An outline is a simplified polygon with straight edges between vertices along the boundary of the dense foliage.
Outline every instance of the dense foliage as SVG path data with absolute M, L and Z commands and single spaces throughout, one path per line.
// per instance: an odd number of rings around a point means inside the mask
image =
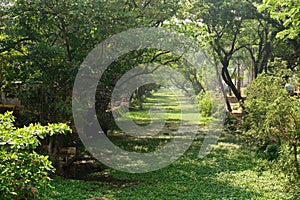
M 281 161 L 281 168 L 292 177 L 299 178 L 300 99 L 289 95 L 283 88 L 288 79 L 294 77 L 300 66 L 300 0 L 163 0 L 29 0 L 1 0 L 0 7 L 0 90 L 16 96 L 21 99 L 23 112 L 19 123 L 28 127 L 16 128 L 13 124 L 14 120 L 10 114 L 0 115 L 0 193 L 6 199 L 35 198 L 48 182 L 48 173 L 54 170 L 46 156 L 39 155 L 34 150 L 41 139 L 48 135 L 53 135 L 69 130 L 64 124 L 54 124 L 46 126 L 29 124 L 34 121 L 43 124 L 61 122 L 72 122 L 71 104 L 73 83 L 80 65 L 88 54 L 96 45 L 115 34 L 129 29 L 143 27 L 163 27 L 176 30 L 190 36 L 206 50 L 213 66 L 220 66 L 220 77 L 241 103 L 244 99 L 240 90 L 242 80 L 247 78 L 249 84 L 253 80 L 248 88 L 247 99 L 243 105 L 247 114 L 244 118 L 245 135 L 261 148 L 268 159 Z M 105 132 L 116 127 L 112 117 L 110 103 L 110 97 L 117 81 L 133 67 L 147 63 L 157 63 L 163 66 L 167 65 L 182 73 L 194 88 L 197 95 L 202 116 L 207 117 L 213 115 L 211 94 L 205 91 L 205 83 L 197 66 L 191 66 L 178 56 L 162 49 L 140 49 L 121 56 L 112 63 L 103 74 L 97 88 L 95 106 L 100 124 Z M 147 85 L 136 89 L 131 99 L 131 108 L 136 111 L 143 108 L 145 97 L 150 95 L 152 91 L 158 89 L 158 85 Z M 185 91 L 185 82 L 173 82 L 180 90 Z M 298 76 L 292 84 L 300 86 Z M 21 83 L 18 88 L 14 88 L 15 81 Z M 272 65 L 278 59 L 284 63 Z M 227 109 L 231 112 L 231 106 L 227 100 Z M 256 198 L 255 194 L 249 197 Z
M 286 0 L 263 0 L 264 3 L 258 6 L 260 11 L 261 10 L 266 10 L 269 12 L 271 17 L 276 20 L 281 22 L 284 27 L 283 30 L 278 33 L 278 37 L 284 39 L 299 39 L 300 21 L 299 23 L 300 14 L 300 10 L 299 5 L 300 1 L 298 0 L 284 1 Z
M 45 0 L 34 1 L 28 0 L 4 1 L 0 16 L 0 56 L 2 61 L 0 65 L 0 80 L 2 88 L 11 88 L 11 81 L 22 81 L 22 88 L 17 95 L 22 99 L 22 103 L 26 110 L 38 115 L 38 121 L 42 123 L 46 122 L 71 121 L 71 115 L 70 104 L 73 84 L 78 68 L 90 51 L 99 43 L 116 33 L 133 28 L 158 26 L 175 13 L 179 6 L 177 2 L 172 0 L 163 3 L 159 1 L 134 1 L 114 0 L 110 1 L 94 0 L 85 1 L 81 0 L 72 1 L 68 0 L 51 1 Z M 126 56 L 111 67 L 108 72 L 102 80 L 104 93 L 109 93 L 114 84 L 114 80 L 133 66 L 142 62 L 137 60 L 143 57 L 141 54 L 133 52 L 131 56 Z M 107 110 L 107 100 L 104 96 L 103 105 Z M 152 59 L 154 53 L 149 53 L 147 57 Z
M 95 45 L 115 34 L 131 28 L 144 27 L 161 27 L 172 28 L 191 36 L 209 52 L 215 63 L 221 65 L 220 74 L 225 82 L 231 89 L 238 100 L 242 101 L 239 85 L 233 83 L 233 78 L 247 76 L 235 73 L 236 69 L 241 67 L 248 71 L 249 79 L 253 79 L 259 74 L 268 70 L 267 63 L 277 57 L 287 61 L 289 68 L 295 68 L 299 62 L 299 36 L 297 32 L 299 12 L 298 0 L 288 1 L 259 1 L 255 0 L 247 1 L 228 0 L 224 1 L 207 0 L 201 1 L 142 1 L 136 0 L 132 1 L 118 0 L 108 1 L 94 0 L 85 1 L 81 0 L 71 1 L 38 1 L 18 0 L 16 1 L 3 1 L 0 16 L 0 56 L 2 60 L 0 67 L 1 72 L 0 79 L 3 88 L 11 88 L 11 81 L 22 81 L 22 88 L 19 95 L 22 99 L 22 103 L 30 113 L 27 115 L 41 122 L 71 121 L 71 115 L 70 104 L 72 92 L 72 85 L 77 71 L 80 64 Z M 109 109 L 109 96 L 117 79 L 134 66 L 143 63 L 158 62 L 164 65 L 171 60 L 166 56 L 168 52 L 143 50 L 138 52 L 131 52 L 113 63 L 103 76 L 99 85 L 101 92 L 97 95 L 100 102 L 98 110 L 102 112 Z M 185 66 L 181 71 L 190 79 L 192 83 L 202 90 L 203 86 L 197 71 L 190 66 Z M 99 118 L 105 120 L 111 116 L 104 112 Z M 138 103 L 140 94 L 136 94 Z M 229 112 L 232 109 L 227 104 Z
M 9 199 L 31 199 L 38 198 L 41 192 L 49 186 L 50 179 L 48 174 L 54 172 L 54 169 L 50 161 L 48 160 L 48 156 L 40 155 L 34 150 L 39 144 L 41 139 L 48 135 L 51 136 L 55 134 L 63 134 L 71 130 L 64 124 L 50 124 L 47 126 L 42 126 L 39 124 L 33 125 L 32 123 L 29 127 L 17 128 L 14 125 L 14 118 L 11 113 L 6 112 L 4 115 L 0 114 L 0 189 L 0 199 L 8 200 Z
M 300 100 L 298 97 L 292 96 L 288 93 L 284 87 L 287 80 L 283 78 L 287 76 L 288 71 L 284 70 L 280 70 L 273 74 L 262 74 L 250 84 L 247 90 L 247 99 L 245 102 L 245 109 L 247 113 L 246 117 L 244 119 L 244 123 L 245 133 L 248 137 L 252 138 L 252 142 L 260 147 L 264 152 L 265 157 L 271 160 L 276 160 L 280 161 L 282 169 L 292 177 L 290 178 L 299 178 L 300 173 L 299 162 L 300 126 Z

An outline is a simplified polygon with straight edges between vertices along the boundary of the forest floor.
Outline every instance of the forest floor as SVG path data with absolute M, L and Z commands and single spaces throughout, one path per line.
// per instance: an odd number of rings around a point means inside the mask
M 55 177 L 52 184 L 55 188 L 50 188 L 43 194 L 50 200 L 82 200 L 95 197 L 104 197 L 113 200 L 142 199 L 151 200 L 188 199 L 186 200 L 207 199 L 297 199 L 288 186 L 288 181 L 283 174 L 273 168 L 273 164 L 257 155 L 251 147 L 247 145 L 243 137 L 236 133 L 223 132 L 216 145 L 209 155 L 201 159 L 198 157 L 199 151 L 203 141 L 203 136 L 206 134 L 204 129 L 198 133 L 198 134 L 191 146 L 182 156 L 170 165 L 156 171 L 145 173 L 135 173 L 135 174 L 123 172 L 107 167 L 100 163 L 91 163 L 89 169 L 85 168 L 79 169 L 73 174 L 79 175 L 76 177 Z M 167 118 L 167 126 L 155 137 L 148 139 L 141 138 L 137 140 L 133 140 L 121 132 L 116 132 L 110 133 L 109 138 L 115 144 L 124 149 L 147 153 L 161 147 L 169 142 L 172 138 L 172 134 L 178 126 L 179 105 L 175 103 L 173 95 L 157 94 L 148 99 L 145 105 L 146 110 L 130 112 L 130 117 L 138 124 L 148 124 L 150 115 L 146 108 L 164 100 L 164 109 L 168 111 Z M 200 119 L 203 128 L 208 123 L 208 119 Z

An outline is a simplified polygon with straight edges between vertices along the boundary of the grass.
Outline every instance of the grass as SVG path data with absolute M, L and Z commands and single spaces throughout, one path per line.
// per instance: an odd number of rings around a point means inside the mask
M 89 175 L 95 181 L 65 180 L 59 177 L 54 178 L 53 183 L 54 189 L 49 188 L 44 194 L 50 200 L 78 200 L 87 199 L 93 197 L 104 197 L 114 200 L 141 199 L 149 200 L 180 199 L 194 200 L 203 199 L 297 199 L 296 195 L 287 191 L 287 180 L 283 175 L 278 172 L 273 170 L 269 162 L 260 158 L 244 143 L 242 138 L 238 135 L 224 133 L 211 153 L 203 159 L 198 158 L 199 150 L 201 146 L 204 134 L 200 132 L 197 138 L 183 156 L 167 167 L 157 171 L 141 174 L 130 174 L 102 166 L 100 171 Z M 119 146 L 127 150 L 142 152 L 149 152 L 161 147 L 168 142 L 170 138 L 166 137 L 144 138 L 137 139 L 133 137 L 127 137 L 121 134 L 110 135 L 112 141 Z M 169 110 L 166 130 L 162 130 L 161 136 L 172 135 L 172 131 L 176 131 L 176 126 L 181 112 L 174 100 L 171 96 L 165 96 L 160 93 L 148 100 L 145 108 L 166 99 L 165 110 Z M 149 122 L 149 116 L 147 111 L 135 111 L 130 113 L 132 119 L 141 124 Z
M 271 170 L 266 161 L 259 158 L 239 140 L 231 135 L 223 135 L 218 144 L 211 153 L 205 158 L 201 160 L 197 157 L 201 143 L 201 139 L 195 140 L 193 144 L 185 154 L 170 166 L 157 171 L 144 174 L 130 174 L 112 169 L 108 168 L 98 173 L 91 174 L 97 181 L 64 180 L 58 177 L 55 178 L 53 182 L 55 189 L 50 189 L 45 193 L 49 200 L 80 200 L 95 197 L 106 197 L 110 199 L 143 199 L 147 200 L 154 199 L 267 199 L 290 199 L 295 198 L 292 193 L 288 193 L 285 188 L 287 181 L 283 175 Z

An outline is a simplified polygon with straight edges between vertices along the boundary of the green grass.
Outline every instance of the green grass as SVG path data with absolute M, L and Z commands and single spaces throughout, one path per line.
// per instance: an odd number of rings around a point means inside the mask
M 169 166 L 160 170 L 143 174 L 130 174 L 101 166 L 104 170 L 89 175 L 94 181 L 65 180 L 58 177 L 54 178 L 53 185 L 56 188 L 47 190 L 45 193 L 49 200 L 80 200 L 95 197 L 104 197 L 114 200 L 141 199 L 150 200 L 163 200 L 176 199 L 180 200 L 215 199 L 297 199 L 295 194 L 287 192 L 288 181 L 283 175 L 272 169 L 271 165 L 267 161 L 260 158 L 248 147 L 244 143 L 242 139 L 237 135 L 229 134 L 223 134 L 218 143 L 210 154 L 202 160 L 198 158 L 199 151 L 203 140 L 203 132 L 199 132 L 199 135 L 185 154 Z M 111 135 L 110 138 L 114 143 L 122 148 L 130 151 L 145 152 L 149 152 L 161 147 L 169 141 L 173 131 L 177 130 L 178 122 L 181 118 L 181 111 L 173 96 L 169 94 L 158 94 L 148 99 L 144 111 L 132 111 L 129 116 L 139 124 L 146 125 L 150 120 L 147 108 L 158 103 L 168 111 L 167 115 L 168 117 L 167 124 L 161 132 L 160 137 L 148 138 L 137 138 L 126 136 L 120 133 Z M 189 109 L 188 106 L 183 105 L 183 109 Z M 201 119 L 204 121 L 210 121 L 207 119 Z
M 236 138 L 231 135 L 223 135 L 218 144 L 211 153 L 204 159 L 198 159 L 198 155 L 201 143 L 201 139 L 196 140 L 190 148 L 184 155 L 171 165 L 158 171 L 142 174 L 131 174 L 118 171 L 108 168 L 101 172 L 90 175 L 100 181 L 90 181 L 64 180 L 60 178 L 55 178 L 53 182 L 54 190 L 49 189 L 45 195 L 51 200 L 59 200 L 68 199 L 77 200 L 86 199 L 92 197 L 106 197 L 112 199 L 154 199 L 256 199 L 292 199 L 293 194 L 286 191 L 286 187 L 287 181 L 283 175 L 271 170 L 267 161 L 260 159 L 252 151 Z M 104 180 L 103 177 L 109 177 Z
M 134 110 L 129 113 L 127 113 L 123 116 L 129 116 L 133 120 L 137 122 L 148 122 L 151 120 L 149 110 L 151 108 L 153 109 L 154 117 L 153 119 L 161 119 L 165 117 L 166 117 L 166 121 L 179 121 L 181 120 L 189 117 L 188 114 L 192 115 L 196 113 L 192 111 L 195 109 L 189 103 L 190 99 L 187 97 L 182 96 L 178 97 L 177 97 L 172 93 L 165 90 L 155 93 L 156 94 L 152 96 L 148 98 L 147 97 L 147 102 L 143 103 L 143 110 L 139 111 L 140 110 Z M 199 119 L 202 120 L 207 121 L 207 119 L 203 118 Z M 163 113 L 166 113 L 166 116 L 163 115 Z M 122 116 L 121 118 L 118 120 L 122 120 Z

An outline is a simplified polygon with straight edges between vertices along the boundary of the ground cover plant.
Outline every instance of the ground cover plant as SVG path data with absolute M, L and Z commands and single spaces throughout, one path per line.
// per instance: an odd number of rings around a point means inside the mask
M 85 180 L 77 180 L 65 179 L 61 177 L 55 177 L 53 183 L 54 189 L 49 189 L 45 193 L 49 200 L 86 199 L 94 197 L 105 197 L 109 199 L 184 199 L 276 199 L 296 199 L 297 195 L 294 190 L 289 190 L 288 183 L 288 179 L 279 171 L 272 169 L 273 165 L 267 160 L 260 157 L 247 145 L 243 137 L 237 134 L 224 132 L 215 148 L 208 156 L 203 159 L 198 158 L 199 151 L 203 140 L 203 136 L 206 134 L 205 129 L 199 132 L 197 138 L 187 152 L 175 162 L 169 166 L 160 170 L 143 174 L 131 174 L 108 168 L 100 164 L 99 171 L 91 173 Z M 158 136 L 151 139 L 136 138 L 124 136 L 121 132 L 116 132 L 109 134 L 110 139 L 118 146 L 127 150 L 142 152 L 149 152 L 161 147 L 169 141 L 172 131 L 165 129 Z M 169 127 L 176 129 L 176 124 L 180 112 L 178 104 L 174 104 L 172 96 L 166 97 L 162 97 L 161 92 L 149 98 L 145 105 L 150 106 L 150 102 L 155 103 L 155 100 L 164 98 L 165 104 L 173 114 L 168 115 L 172 120 L 168 120 Z M 140 123 L 144 120 L 148 123 L 148 118 L 147 109 L 130 113 L 133 119 Z
M 86 199 L 94 197 L 105 197 L 111 199 L 171 199 L 263 199 L 267 200 L 272 199 L 297 199 L 297 195 L 287 189 L 288 180 L 283 174 L 272 169 L 272 165 L 267 161 L 261 158 L 248 148 L 239 136 L 228 134 L 224 134 L 220 139 L 218 144 L 212 152 L 212 153 L 202 160 L 198 159 L 199 150 L 201 143 L 201 139 L 196 140 L 184 156 L 168 167 L 154 172 L 143 174 L 130 174 L 121 172 L 108 168 L 98 173 L 91 174 L 95 181 L 70 180 L 66 180 L 59 177 L 54 178 L 53 185 L 55 189 L 50 189 L 45 193 L 49 200 Z M 149 145 L 148 141 L 145 145 Z

